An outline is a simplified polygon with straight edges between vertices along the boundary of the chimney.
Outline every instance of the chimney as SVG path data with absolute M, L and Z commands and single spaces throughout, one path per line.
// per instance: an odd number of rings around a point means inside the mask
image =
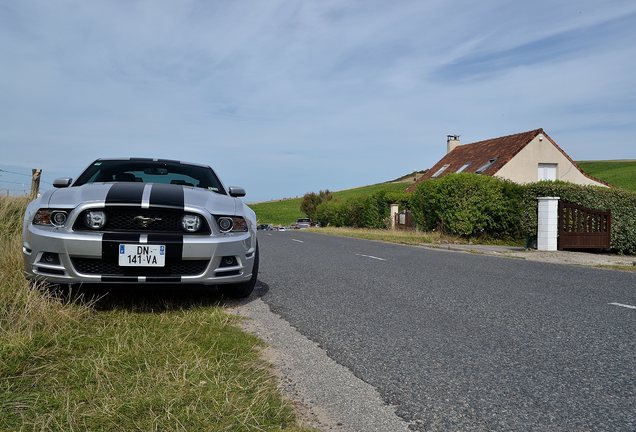
M 460 136 L 458 135 L 447 135 L 447 153 L 449 153 L 458 146 L 460 145 Z

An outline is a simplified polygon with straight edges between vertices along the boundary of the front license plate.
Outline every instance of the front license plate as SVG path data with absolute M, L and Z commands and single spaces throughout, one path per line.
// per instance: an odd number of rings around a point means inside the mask
M 155 267 L 165 267 L 165 245 L 131 244 L 119 244 L 119 266 Z

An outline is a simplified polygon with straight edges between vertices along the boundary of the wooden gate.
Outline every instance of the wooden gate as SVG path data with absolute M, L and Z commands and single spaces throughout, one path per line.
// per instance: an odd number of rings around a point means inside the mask
M 560 201 L 558 208 L 558 250 L 571 249 L 610 249 L 611 231 L 611 210 L 604 211 L 591 209 L 572 203 Z
M 399 230 L 415 230 L 415 225 L 411 211 L 406 210 L 395 214 L 395 228 Z

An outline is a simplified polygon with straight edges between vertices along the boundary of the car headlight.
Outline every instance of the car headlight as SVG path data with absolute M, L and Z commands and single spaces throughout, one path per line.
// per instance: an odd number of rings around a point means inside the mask
M 35 225 L 62 227 L 64 226 L 67 220 L 68 216 L 68 211 L 64 210 L 46 209 L 39 209 L 34 216 L 32 223 Z
M 98 210 L 90 210 L 85 213 L 84 220 L 85 225 L 89 228 L 97 230 L 103 228 L 106 222 L 106 215 L 104 211 Z
M 196 215 L 187 214 L 182 217 L 181 223 L 183 230 L 187 232 L 196 232 L 200 229 L 201 225 L 201 217 Z
M 216 219 L 219 229 L 222 233 L 237 232 L 247 232 L 248 230 L 247 222 L 244 218 L 236 216 L 217 216 Z

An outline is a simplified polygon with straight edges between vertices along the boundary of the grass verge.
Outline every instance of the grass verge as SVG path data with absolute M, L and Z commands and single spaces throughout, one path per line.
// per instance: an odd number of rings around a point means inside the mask
M 636 272 L 636 266 L 630 266 L 624 265 L 626 266 L 620 265 L 599 265 L 598 268 L 608 269 L 615 270 L 625 271 Z
M 355 228 L 335 227 L 325 227 L 321 228 L 312 228 L 307 231 L 337 236 L 341 236 L 372 240 L 384 241 L 393 243 L 413 245 L 431 244 L 435 245 L 442 244 L 472 244 L 474 241 L 458 237 L 441 234 L 437 232 L 403 231 L 397 231 L 378 229 Z M 498 239 L 480 238 L 477 243 L 481 244 L 509 246 L 523 246 L 521 241 L 504 240 Z
M 220 297 L 208 289 L 180 287 L 176 288 L 138 287 L 83 288 L 79 291 L 45 289 L 41 286 L 30 286 L 22 276 L 20 227 L 26 199 L 0 198 L 0 294 L 0 430 L 70 431 L 75 430 L 108 431 L 156 430 L 176 431 L 308 431 L 298 425 L 290 405 L 284 402 L 278 392 L 275 379 L 259 356 L 261 341 L 236 328 L 237 318 L 223 311 Z
M 306 231 L 336 236 L 340 236 L 358 238 L 362 239 L 384 241 L 394 243 L 413 245 L 430 244 L 441 244 L 444 237 L 438 233 L 430 233 L 410 231 L 395 231 L 375 229 L 335 227 L 325 227 L 321 228 L 311 228 Z

